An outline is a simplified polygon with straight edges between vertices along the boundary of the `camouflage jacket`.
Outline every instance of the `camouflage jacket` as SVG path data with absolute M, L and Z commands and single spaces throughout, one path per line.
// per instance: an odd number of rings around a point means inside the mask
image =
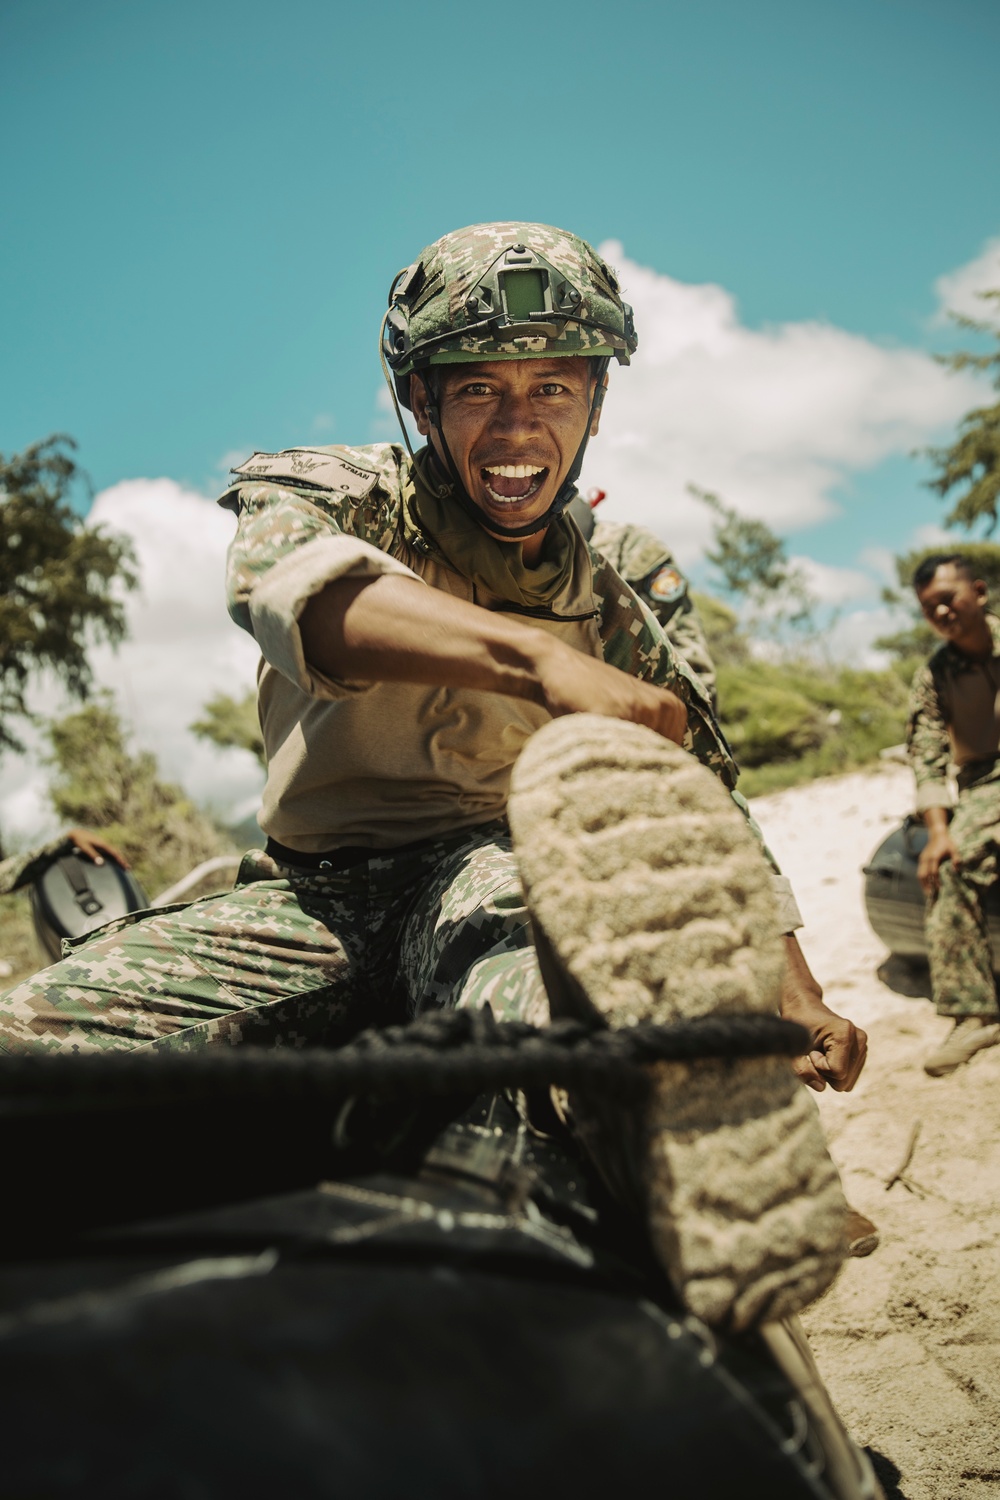
M 54 862 L 68 852 L 72 846 L 65 835 L 61 835 L 38 848 L 0 861 L 0 895 L 9 894 L 39 878 Z
M 656 617 L 670 640 L 707 688 L 714 704 L 716 691 L 715 667 L 701 621 L 690 595 L 687 581 L 666 545 L 648 529 L 598 520 L 591 541 L 592 547 L 606 557 Z
M 997 752 L 997 697 L 1000 686 L 1000 619 L 991 614 L 987 616 L 995 651 L 986 663 L 978 662 L 946 641 L 941 644 L 915 675 L 911 690 L 906 737 L 910 761 L 916 781 L 918 811 L 952 804 L 947 775 L 952 764 L 960 766 L 976 759 L 989 760 Z M 959 705 L 964 727 L 956 726 L 955 705 Z

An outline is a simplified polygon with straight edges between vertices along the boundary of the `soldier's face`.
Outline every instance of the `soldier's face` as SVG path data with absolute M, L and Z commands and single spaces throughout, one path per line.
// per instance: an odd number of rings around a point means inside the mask
M 981 580 L 971 580 L 952 563 L 938 567 L 932 579 L 917 595 L 923 615 L 935 632 L 961 649 L 969 646 L 976 650 L 982 645 L 987 599 L 986 584 Z
M 587 429 L 593 386 L 589 361 L 582 357 L 481 362 L 440 367 L 440 416 L 448 447 L 470 497 L 487 518 L 487 530 L 502 539 L 506 528 L 521 527 L 546 513 L 568 472 Z M 417 428 L 439 450 L 438 435 L 428 422 L 423 382 L 414 377 L 411 396 Z M 525 545 L 525 555 L 541 548 L 541 533 L 536 548 Z M 592 434 L 599 428 L 599 413 L 591 425 Z

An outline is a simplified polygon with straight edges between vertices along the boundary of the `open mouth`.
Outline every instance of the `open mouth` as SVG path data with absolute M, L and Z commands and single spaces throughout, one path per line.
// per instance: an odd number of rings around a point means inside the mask
M 541 488 L 549 472 L 547 468 L 531 464 L 500 464 L 482 467 L 480 472 L 484 486 L 491 498 L 500 505 L 510 505 L 531 499 Z

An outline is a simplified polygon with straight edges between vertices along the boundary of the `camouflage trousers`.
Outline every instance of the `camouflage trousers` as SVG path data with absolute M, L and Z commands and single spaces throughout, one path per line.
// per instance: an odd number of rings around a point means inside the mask
M 957 871 L 948 860 L 940 866 L 940 892 L 927 903 L 926 930 L 933 993 L 938 1013 L 958 1018 L 974 1015 L 997 1017 L 998 1003 L 984 901 L 987 891 L 997 882 L 1000 833 L 1000 763 L 985 776 L 962 789 L 950 831 L 961 856 L 961 866 Z
M 528 915 L 505 827 L 494 823 L 360 862 L 343 871 L 308 871 L 276 865 L 263 855 L 248 856 L 233 892 L 118 920 L 76 943 L 65 958 L 0 998 L 0 1051 L 34 1051 L 198 1047 L 218 1042 L 295 1046 L 336 1046 L 367 1026 L 399 1023 L 431 1008 L 490 1005 L 498 1018 L 520 1018 L 544 1025 L 549 1011 L 531 939 Z

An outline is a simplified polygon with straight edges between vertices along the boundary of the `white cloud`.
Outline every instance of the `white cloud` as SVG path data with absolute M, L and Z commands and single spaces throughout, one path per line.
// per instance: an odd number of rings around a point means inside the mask
M 684 493 L 688 481 L 720 492 L 737 510 L 764 519 L 778 531 L 819 523 L 838 512 L 837 489 L 850 475 L 929 441 L 982 397 L 983 383 L 971 374 L 951 375 L 919 349 L 886 347 L 823 323 L 791 323 L 754 331 L 741 323 L 734 298 L 721 286 L 685 284 L 627 259 L 614 241 L 600 250 L 618 268 L 625 296 L 634 304 L 641 345 L 630 369 L 614 369 L 600 436 L 588 454 L 583 483 L 606 489 L 608 517 L 634 520 L 665 536 L 685 563 L 697 558 L 710 534 L 709 513 Z
M 808 592 L 822 605 L 841 605 L 859 599 L 869 598 L 877 593 L 880 583 L 869 574 L 855 569 L 831 566 L 804 555 L 790 557 L 789 562 L 803 573 Z
M 881 670 L 888 666 L 892 659 L 890 654 L 877 649 L 874 644 L 877 639 L 891 635 L 912 623 L 911 617 L 904 612 L 883 605 L 875 608 L 857 610 L 841 616 L 834 621 L 824 645 L 831 658 L 862 670 Z
M 862 548 L 858 554 L 857 561 L 871 572 L 877 575 L 880 581 L 895 586 L 897 582 L 897 572 L 895 564 L 895 553 L 888 547 L 871 545 Z
M 940 305 L 933 321 L 938 324 L 947 322 L 949 311 L 983 322 L 1000 322 L 1000 309 L 996 301 L 984 301 L 980 293 L 1000 289 L 1000 236 L 989 241 L 979 256 L 961 267 L 938 278 L 934 288 Z
M 191 735 L 188 728 L 209 698 L 221 690 L 238 697 L 253 686 L 258 653 L 255 643 L 229 620 L 224 601 L 224 558 L 235 522 L 211 501 L 166 478 L 126 480 L 97 496 L 88 521 L 132 538 L 139 556 L 142 587 L 127 599 L 130 639 L 115 652 L 103 645 L 91 653 L 97 686 L 111 688 L 138 744 L 155 752 L 165 778 L 181 783 L 193 797 L 227 813 L 258 793 L 263 778 L 252 756 L 243 751 L 221 751 Z M 0 764 L 0 827 L 12 841 L 33 837 L 51 826 L 44 808 L 45 769 L 39 766 L 37 750 L 22 758 L 8 754 Z M 37 711 L 51 715 L 69 707 L 54 684 L 42 682 L 31 700 Z
M 371 421 L 369 441 L 399 443 L 402 437 L 394 406 L 393 396 L 384 380 L 376 389 L 374 403 L 374 413 Z M 424 443 L 424 439 L 418 434 L 411 415 L 407 409 L 401 407 L 400 410 L 414 451 Z
M 915 529 L 910 536 L 906 550 L 914 550 L 928 548 L 938 548 L 957 551 L 961 550 L 961 540 L 955 534 L 936 524 L 929 523 Z

